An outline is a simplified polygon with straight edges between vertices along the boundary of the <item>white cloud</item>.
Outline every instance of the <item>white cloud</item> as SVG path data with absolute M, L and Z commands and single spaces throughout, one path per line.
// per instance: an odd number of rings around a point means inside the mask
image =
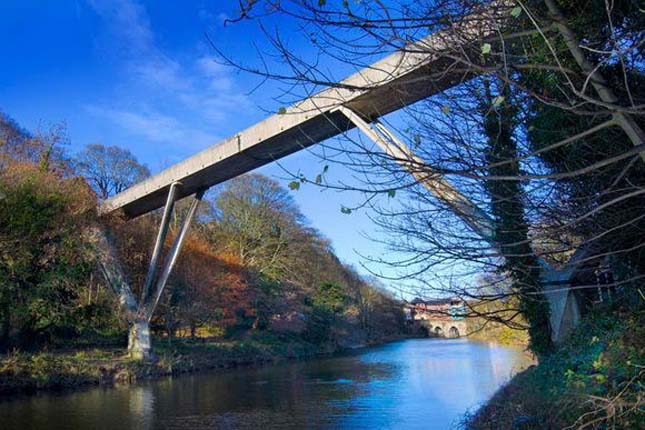
M 182 145 L 182 147 L 198 147 L 214 143 L 220 137 L 195 128 L 184 126 L 176 117 L 161 114 L 153 110 L 138 112 L 90 105 L 86 107 L 87 111 L 92 114 L 109 120 L 131 134 L 143 137 L 154 142 Z
M 209 9 L 205 8 L 198 9 L 198 17 L 205 23 L 210 26 L 215 26 L 219 25 L 220 26 L 225 25 L 226 21 L 231 18 L 229 15 L 223 12 L 216 14 L 212 13 Z
M 232 91 L 234 84 L 230 74 L 230 70 L 224 66 L 216 62 L 212 58 L 206 57 L 201 57 L 196 62 L 196 68 L 203 76 L 209 80 L 209 88 L 213 91 Z
M 129 132 L 155 142 L 175 142 L 188 139 L 195 141 L 213 143 L 215 136 L 207 132 L 253 106 L 248 97 L 237 88 L 231 70 L 200 54 L 191 59 L 182 61 L 165 52 L 158 46 L 145 8 L 134 0 L 88 0 L 90 5 L 103 21 L 103 32 L 98 41 L 101 51 L 110 52 L 124 72 L 119 85 L 123 93 L 122 104 L 94 104 L 87 109 L 95 115 L 103 117 Z
M 152 47 L 154 50 L 154 36 L 150 26 L 149 20 L 143 6 L 132 0 L 87 0 L 91 8 L 102 18 L 104 26 L 104 31 L 102 39 L 100 43 L 109 45 L 113 50 L 115 47 L 119 54 L 126 55 L 139 53 L 149 51 Z

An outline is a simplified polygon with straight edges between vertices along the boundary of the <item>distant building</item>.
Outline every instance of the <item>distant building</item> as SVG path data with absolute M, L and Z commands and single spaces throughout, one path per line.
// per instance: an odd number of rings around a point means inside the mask
M 404 302 L 404 311 L 406 316 L 406 320 L 411 321 L 451 321 L 462 320 L 466 314 L 465 302 L 458 298 L 453 298 L 425 300 L 416 298 L 410 302 Z

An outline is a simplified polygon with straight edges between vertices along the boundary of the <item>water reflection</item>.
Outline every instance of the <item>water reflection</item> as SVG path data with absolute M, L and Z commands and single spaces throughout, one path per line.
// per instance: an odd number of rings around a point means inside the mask
M 511 371 L 525 360 L 521 354 L 511 349 L 463 340 L 428 339 L 403 341 L 368 350 L 355 355 L 212 374 L 201 374 L 153 382 L 130 388 L 98 389 L 67 395 L 43 395 L 25 399 L 0 403 L 0 421 L 2 429 L 71 429 L 84 428 L 101 429 L 124 428 L 149 429 L 318 429 L 344 428 L 359 429 L 450 429 L 466 410 L 489 397 L 509 376 Z
M 153 428 L 153 417 L 155 406 L 155 393 L 150 385 L 133 387 L 128 393 L 129 407 L 129 415 L 132 417 L 137 418 L 138 423 L 137 427 L 139 428 L 148 430 Z

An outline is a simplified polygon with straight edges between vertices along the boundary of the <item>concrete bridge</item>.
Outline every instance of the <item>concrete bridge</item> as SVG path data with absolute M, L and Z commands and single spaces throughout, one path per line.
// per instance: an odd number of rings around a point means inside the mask
M 452 56 L 470 52 L 479 53 L 483 42 L 493 41 L 505 28 L 513 4 L 502 0 L 493 3 L 491 9 L 480 11 L 407 47 L 404 51 L 394 53 L 330 87 L 222 141 L 103 202 L 98 209 L 101 214 L 119 213 L 129 219 L 165 207 L 148 273 L 139 302 L 134 298 L 105 235 L 97 235 L 103 251 L 101 264 L 108 281 L 118 293 L 133 325 L 133 350 L 140 343 L 149 347 L 148 323 L 176 260 L 192 218 L 205 190 L 212 186 L 357 127 L 387 154 L 399 162 L 431 193 L 448 204 L 463 222 L 495 248 L 499 248 L 493 237 L 492 222 L 486 214 L 438 173 L 429 172 L 426 163 L 379 121 L 379 117 L 441 92 L 475 76 L 474 70 L 455 71 Z M 578 303 L 568 287 L 579 262 L 584 260 L 585 250 L 580 250 L 564 270 L 557 270 L 541 260 L 551 313 L 552 338 L 559 340 L 578 320 Z M 192 195 L 191 209 L 165 260 L 159 276 L 157 270 L 175 200 Z M 443 332 L 447 326 L 436 324 Z

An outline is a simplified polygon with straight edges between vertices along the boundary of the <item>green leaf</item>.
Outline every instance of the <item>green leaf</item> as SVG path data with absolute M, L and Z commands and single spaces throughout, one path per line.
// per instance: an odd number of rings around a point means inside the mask
M 322 175 L 320 174 L 318 174 L 315 179 L 315 183 L 317 184 L 321 184 L 322 180 Z
M 415 134 L 414 137 L 414 143 L 415 147 L 418 147 L 421 143 L 421 136 L 419 134 Z
M 298 181 L 291 181 L 290 183 L 289 181 L 288 188 L 291 190 L 298 190 L 300 187 L 300 182 Z
M 281 115 L 286 114 L 286 108 L 282 107 L 279 108 L 277 113 Z
M 522 9 L 519 5 L 511 10 L 511 15 L 516 18 L 520 16 L 522 12 Z
M 596 360 L 593 361 L 592 365 L 595 370 L 599 370 L 603 365 L 603 353 L 601 352 Z
M 326 4 L 326 0 L 318 0 L 318 6 L 322 7 L 323 6 Z
M 341 206 L 341 213 L 346 214 L 351 214 L 352 210 L 343 206 L 342 208 Z
M 390 198 L 394 198 L 396 194 L 396 190 L 389 190 L 388 193 L 388 197 Z
M 494 98 L 492 102 L 494 106 L 498 106 L 504 102 L 505 101 L 505 97 L 503 96 L 498 96 Z
M 442 112 L 446 114 L 448 114 L 450 111 L 450 107 L 446 105 L 445 105 L 441 107 Z
M 491 48 L 492 48 L 490 44 L 488 43 L 486 43 L 482 45 L 482 52 L 483 54 L 487 54 L 491 52 Z

